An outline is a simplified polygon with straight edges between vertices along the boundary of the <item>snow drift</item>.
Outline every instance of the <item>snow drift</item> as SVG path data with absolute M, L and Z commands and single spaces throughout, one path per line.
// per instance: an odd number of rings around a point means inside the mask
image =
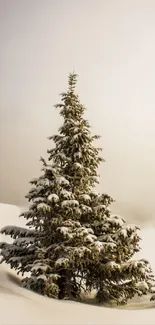
M 55 325 L 84 325 L 105 324 L 109 325 L 116 324 L 124 325 L 128 324 L 139 325 L 154 324 L 155 313 L 155 309 L 131 310 L 114 309 L 89 305 L 65 301 L 64 302 L 42 297 L 18 286 L 10 276 L 9 280 L 9 275 L 1 266 L 0 277 L 0 302 L 1 308 L 0 323 L 4 325 L 23 325 L 27 324 L 36 325 L 46 324 Z

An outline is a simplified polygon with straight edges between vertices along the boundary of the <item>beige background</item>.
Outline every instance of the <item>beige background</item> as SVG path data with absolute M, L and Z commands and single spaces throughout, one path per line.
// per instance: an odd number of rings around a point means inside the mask
M 66 89 L 68 73 L 74 69 L 79 75 L 78 91 L 82 101 L 88 107 L 87 116 L 93 125 L 93 131 L 103 135 L 100 144 L 104 149 L 103 154 L 107 162 L 100 167 L 101 179 L 100 190 L 107 192 L 117 200 L 116 211 L 123 213 L 128 220 L 139 222 L 153 220 L 155 204 L 155 59 L 155 0 L 64 0 L 0 0 L 0 160 L 0 202 L 22 205 L 26 204 L 24 197 L 29 188 L 29 180 L 33 177 L 39 175 L 40 168 L 39 157 L 45 155 L 47 147 L 51 146 L 46 137 L 56 132 L 61 122 L 57 111 L 53 110 L 53 106 L 59 99 L 58 94 Z

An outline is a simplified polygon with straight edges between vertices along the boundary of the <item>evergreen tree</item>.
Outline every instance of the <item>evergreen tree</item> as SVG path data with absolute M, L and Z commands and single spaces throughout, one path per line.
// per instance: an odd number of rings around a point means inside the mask
M 90 289 L 94 288 L 97 289 L 97 296 L 100 301 L 106 301 L 112 299 L 122 302 L 127 302 L 128 299 L 133 297 L 135 293 L 142 294 L 142 292 L 149 292 L 152 287 L 153 276 L 151 268 L 149 264 L 146 260 L 136 261 L 132 261 L 133 255 L 140 250 L 139 244 L 140 240 L 138 232 L 139 228 L 135 225 L 129 225 L 119 216 L 111 214 L 110 207 L 113 200 L 110 196 L 105 194 L 95 193 L 94 188 L 99 181 L 98 168 L 100 163 L 104 161 L 100 156 L 102 149 L 95 146 L 94 143 L 100 137 L 97 135 L 92 135 L 89 122 L 84 118 L 85 108 L 80 102 L 79 97 L 75 91 L 77 79 L 77 75 L 73 73 L 69 75 L 69 84 L 68 91 L 61 94 L 61 103 L 54 106 L 60 109 L 60 114 L 63 118 L 64 122 L 59 130 L 59 134 L 49 137 L 55 142 L 55 147 L 48 151 L 51 160 L 60 168 L 62 174 L 69 180 L 72 192 L 79 203 L 78 213 L 74 214 L 74 219 L 80 220 L 82 226 L 91 229 L 96 239 L 95 243 L 92 243 L 92 257 L 81 271 L 82 277 L 85 281 L 86 287 Z
M 97 193 L 94 188 L 99 181 L 98 169 L 99 165 L 103 160 L 100 156 L 101 149 L 95 146 L 95 142 L 100 136 L 92 135 L 89 123 L 84 117 L 85 107 L 81 104 L 78 96 L 75 92 L 77 77 L 74 73 L 69 75 L 69 87 L 67 92 L 61 94 L 61 103 L 55 106 L 60 109 L 60 114 L 63 118 L 63 123 L 58 134 L 51 137 L 55 145 L 49 152 L 49 166 L 42 158 L 43 166 L 43 175 L 31 182 L 34 187 L 30 191 L 27 197 L 31 204 L 28 212 L 21 214 L 27 221 L 27 228 L 5 227 L 1 232 L 11 236 L 14 240 L 12 244 L 0 243 L 2 259 L 22 273 L 30 272 L 30 277 L 26 277 L 23 281 L 24 286 L 47 296 L 60 298 L 79 297 L 82 285 L 86 291 L 97 289 L 97 297 L 100 302 L 113 299 L 118 303 L 126 303 L 128 299 L 133 297 L 136 293 L 140 295 L 152 291 L 153 279 L 152 271 L 148 262 L 144 260 L 137 261 L 133 260 L 134 254 L 139 251 L 139 240 L 138 228 L 134 225 L 128 225 L 120 216 L 112 215 L 109 207 L 114 200 L 108 195 Z

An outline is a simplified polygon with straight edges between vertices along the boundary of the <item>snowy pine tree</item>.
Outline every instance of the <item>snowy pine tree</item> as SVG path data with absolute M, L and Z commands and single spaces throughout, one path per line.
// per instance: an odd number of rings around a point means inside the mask
M 88 261 L 86 266 L 81 268 L 81 274 L 87 288 L 92 289 L 97 289 L 97 296 L 100 302 L 114 299 L 119 302 L 125 302 L 137 293 L 140 294 L 151 291 L 153 276 L 149 263 L 145 261 L 132 261 L 134 254 L 139 251 L 139 243 L 140 239 L 136 225 L 129 225 L 119 216 L 111 214 L 109 207 L 114 200 L 108 195 L 95 193 L 94 188 L 99 181 L 98 174 L 98 166 L 103 160 L 100 156 L 101 148 L 95 147 L 94 142 L 100 137 L 97 135 L 92 135 L 89 123 L 84 117 L 85 107 L 81 104 L 78 96 L 75 91 L 77 79 L 77 75 L 73 73 L 69 77 L 69 87 L 67 92 L 61 94 L 61 103 L 54 106 L 60 109 L 60 114 L 64 120 L 63 124 L 59 130 L 59 134 L 49 137 L 55 142 L 55 147 L 47 151 L 50 155 L 49 160 L 52 160 L 60 169 L 62 174 L 69 180 L 72 192 L 75 198 L 79 203 L 78 210 L 73 219 L 80 220 L 81 225 L 92 230 L 93 237 L 88 238 L 92 243 L 91 247 L 92 259 Z
M 69 75 L 69 87 L 67 92 L 61 94 L 61 103 L 57 105 L 63 118 L 63 123 L 58 134 L 50 137 L 56 146 L 48 151 L 50 164 L 48 165 L 42 158 L 43 166 L 43 175 L 31 182 L 34 187 L 29 191 L 28 198 L 31 203 L 29 210 L 21 215 L 27 220 L 27 229 L 21 229 L 9 226 L 2 229 L 2 233 L 9 234 L 14 240 L 12 244 L 0 243 L 2 259 L 21 272 L 30 272 L 30 276 L 24 279 L 23 285 L 33 290 L 48 296 L 62 298 L 79 297 L 82 285 L 86 291 L 97 289 L 97 297 L 100 302 L 114 300 L 118 303 L 126 303 L 128 299 L 133 297 L 136 293 L 140 295 L 151 291 L 153 279 L 152 271 L 148 262 L 144 260 L 133 260 L 134 254 L 139 251 L 139 244 L 140 238 L 138 233 L 139 229 L 134 225 L 128 225 L 120 216 L 112 215 L 109 208 L 113 200 L 109 195 L 97 193 L 94 188 L 99 181 L 98 169 L 99 165 L 103 160 L 100 156 L 101 149 L 95 146 L 95 142 L 99 137 L 91 134 L 90 125 L 84 117 L 85 107 L 81 104 L 78 96 L 75 92 L 77 77 L 74 73 Z

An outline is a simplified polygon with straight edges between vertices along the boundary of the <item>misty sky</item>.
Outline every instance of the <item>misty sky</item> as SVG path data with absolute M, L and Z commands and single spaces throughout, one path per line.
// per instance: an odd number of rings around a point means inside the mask
M 59 114 L 52 106 L 60 100 L 58 94 L 66 90 L 68 74 L 74 70 L 79 76 L 78 86 L 77 90 L 87 109 L 86 115 L 92 124 L 92 131 L 101 135 L 100 145 L 104 148 L 103 155 L 107 162 L 100 167 L 101 181 L 99 190 L 107 192 L 117 200 L 116 210 L 132 220 L 145 220 L 150 219 L 154 216 L 155 206 L 155 61 L 155 0 L 21 0 L 0 0 L 0 154 L 0 202 L 21 205 L 27 204 L 24 198 L 29 189 L 29 179 L 39 175 L 41 165 L 38 158 L 46 155 L 46 151 L 52 144 L 46 138 L 56 132 L 61 122 Z

